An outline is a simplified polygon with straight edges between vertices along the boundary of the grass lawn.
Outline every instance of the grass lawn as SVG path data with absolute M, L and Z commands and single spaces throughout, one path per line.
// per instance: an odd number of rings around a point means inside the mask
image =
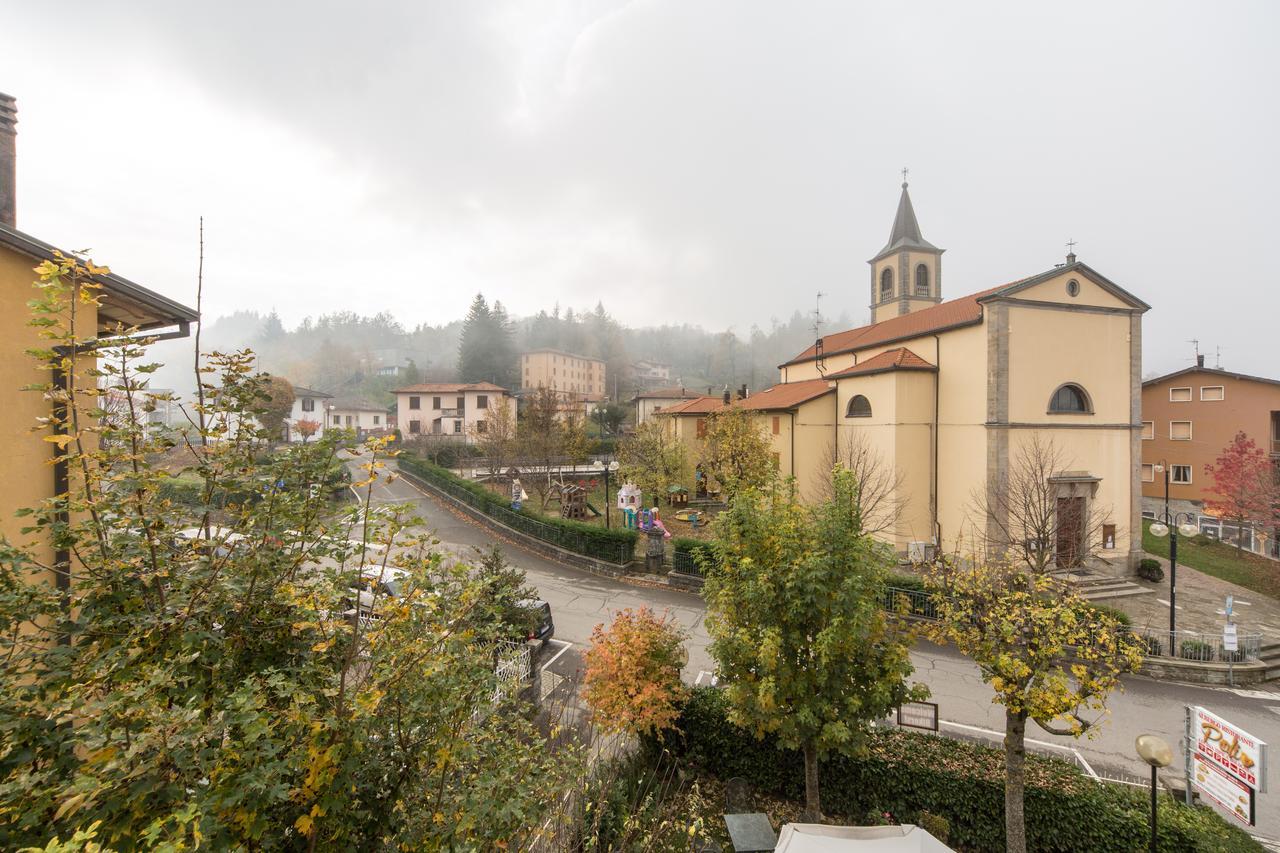
M 1280 598 L 1280 563 L 1245 551 L 1238 551 L 1234 546 L 1222 543 L 1202 535 L 1189 538 L 1179 536 L 1178 551 L 1178 563 L 1271 597 Z M 1170 537 L 1156 537 L 1150 533 L 1151 520 L 1143 519 L 1143 546 L 1146 551 L 1165 558 L 1169 556 Z

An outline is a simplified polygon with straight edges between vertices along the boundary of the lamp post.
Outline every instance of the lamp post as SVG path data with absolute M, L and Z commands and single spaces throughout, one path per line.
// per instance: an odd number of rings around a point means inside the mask
M 1190 537 L 1198 533 L 1194 513 L 1171 513 L 1169 507 L 1169 497 L 1170 477 L 1169 466 L 1163 460 L 1155 465 L 1155 470 L 1164 473 L 1164 509 L 1161 515 L 1150 527 L 1150 532 L 1157 537 L 1170 536 L 1170 586 L 1169 609 L 1169 656 L 1176 656 L 1176 578 L 1178 533 Z
M 605 507 L 606 529 L 611 528 L 611 511 L 609 497 L 609 479 L 612 462 L 610 458 L 611 454 L 605 452 L 603 461 L 604 473 L 604 501 Z M 605 436 L 605 415 L 604 406 L 608 401 L 609 397 L 604 397 L 597 405 L 595 410 L 600 424 L 600 434 L 602 441 Z
M 1135 748 L 1140 758 L 1151 767 L 1151 809 L 1149 850 L 1153 853 L 1157 852 L 1157 769 L 1170 765 L 1173 757 L 1172 750 L 1166 742 L 1157 736 L 1149 734 L 1142 734 L 1135 739 Z

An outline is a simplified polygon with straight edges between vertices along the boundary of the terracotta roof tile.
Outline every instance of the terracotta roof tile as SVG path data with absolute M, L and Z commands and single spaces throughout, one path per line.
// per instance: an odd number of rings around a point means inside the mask
M 482 382 L 478 383 L 421 383 L 396 389 L 391 393 L 454 393 L 468 391 L 483 391 L 500 392 L 506 394 L 510 393 L 506 389 L 489 382 Z
M 789 383 L 783 383 L 749 396 L 744 400 L 735 401 L 734 405 L 750 410 L 768 410 L 789 409 L 829 393 L 833 390 L 825 378 Z
M 828 375 L 826 379 L 835 379 L 881 372 L 889 370 L 917 370 L 936 371 L 936 367 L 907 348 L 899 347 L 879 354 L 867 360 L 842 371 Z
M 633 401 L 639 399 L 692 399 L 702 396 L 695 391 L 680 387 L 668 387 L 638 392 L 632 399 Z
M 665 407 L 659 408 L 655 413 L 664 415 L 673 414 L 706 414 L 724 406 L 722 397 L 704 395 Z
M 897 316 L 877 323 L 825 336 L 821 339 L 823 344 L 823 354 L 828 356 L 931 333 L 944 329 L 979 322 L 982 316 L 981 298 L 1026 280 L 1026 279 L 992 288 L 904 315 Z M 817 356 L 814 344 L 782 366 L 813 360 Z

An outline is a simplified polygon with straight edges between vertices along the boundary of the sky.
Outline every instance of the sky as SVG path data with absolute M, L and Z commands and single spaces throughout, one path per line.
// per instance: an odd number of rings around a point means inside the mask
M 1196 338 L 1213 366 L 1280 376 L 1274 336 L 1280 311 L 1280 276 L 1265 262 L 1280 225 L 1279 3 L 1269 2 L 710 2 L 622 0 L 452 2 L 80 2 L 0 0 L 0 90 L 18 98 L 18 228 L 70 249 L 91 249 L 95 260 L 166 295 L 194 304 L 199 218 L 205 217 L 205 316 L 245 309 L 277 310 L 287 325 L 330 311 L 391 312 L 408 327 L 458 318 L 478 291 L 523 316 L 551 306 L 604 306 L 627 325 L 690 322 L 740 333 L 821 304 L 823 316 L 866 318 L 870 284 L 866 263 L 887 239 L 905 166 L 924 237 L 944 249 L 943 297 L 956 297 L 1052 268 L 1073 238 L 1079 258 L 1153 306 L 1144 323 L 1144 374 L 1187 366 Z

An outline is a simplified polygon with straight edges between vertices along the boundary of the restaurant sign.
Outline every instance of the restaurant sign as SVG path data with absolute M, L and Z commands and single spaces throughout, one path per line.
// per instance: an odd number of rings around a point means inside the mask
M 1195 706 L 1193 710 L 1193 726 L 1190 734 L 1195 743 L 1194 753 L 1197 759 L 1216 768 L 1256 792 L 1265 792 L 1266 743 L 1224 720 L 1203 707 Z
M 1255 825 L 1254 791 L 1236 779 L 1224 773 L 1198 756 L 1195 756 L 1194 763 L 1195 785 L 1203 795 L 1214 802 L 1237 819 L 1250 826 Z

